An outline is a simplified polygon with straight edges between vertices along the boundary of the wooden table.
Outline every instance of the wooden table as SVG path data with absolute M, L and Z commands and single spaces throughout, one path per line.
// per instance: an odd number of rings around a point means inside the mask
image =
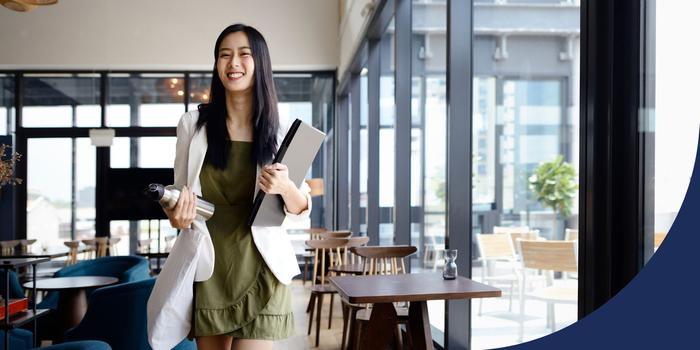
M 0 258 L 4 259 L 9 258 L 45 258 L 52 259 L 60 257 L 68 256 L 71 250 L 66 247 L 51 247 L 45 250 L 44 250 L 39 247 L 32 247 L 29 251 L 23 252 L 16 250 L 11 255 L 4 254 L 0 254 Z M 85 246 L 78 247 L 78 254 L 85 251 Z
M 111 285 L 116 283 L 120 280 L 114 277 L 96 276 L 75 276 L 71 277 L 59 277 L 36 280 L 36 290 L 47 291 L 59 291 L 59 298 L 57 308 L 58 317 L 61 329 L 59 334 L 63 334 L 67 330 L 78 325 L 82 319 L 87 309 L 86 289 Z M 23 284 L 23 287 L 29 289 L 33 287 L 33 281 Z
M 433 273 L 357 276 L 335 276 L 329 278 L 330 283 L 337 289 L 340 295 L 346 302 L 355 304 L 370 303 L 374 304 L 369 322 L 362 333 L 359 344 L 355 344 L 360 349 L 384 349 L 391 344 L 398 319 L 393 302 L 410 302 L 409 313 L 409 330 L 413 344 L 408 345 L 413 349 L 433 349 L 433 345 L 427 308 L 427 300 L 469 299 L 474 298 L 501 297 L 501 290 L 482 284 L 460 276 L 454 280 L 444 280 L 440 274 Z

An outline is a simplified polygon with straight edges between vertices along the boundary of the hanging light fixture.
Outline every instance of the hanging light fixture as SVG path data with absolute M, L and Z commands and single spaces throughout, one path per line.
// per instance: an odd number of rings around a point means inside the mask
M 34 9 L 38 6 L 51 5 L 56 4 L 59 0 L 0 0 L 0 4 L 5 7 L 12 10 L 19 12 L 28 12 Z

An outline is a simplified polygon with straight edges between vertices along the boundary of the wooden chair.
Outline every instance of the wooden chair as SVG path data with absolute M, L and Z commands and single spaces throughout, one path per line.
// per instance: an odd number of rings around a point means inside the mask
M 107 250 L 109 242 L 109 238 L 104 236 L 102 237 L 97 237 L 95 238 L 96 250 L 96 256 L 98 257 L 102 257 L 107 256 Z
M 526 299 L 533 299 L 547 302 L 547 324 L 554 333 L 556 326 L 554 305 L 558 303 L 577 304 L 578 285 L 564 286 L 554 286 L 553 272 L 577 272 L 577 245 L 575 241 L 540 241 L 520 240 L 523 268 L 530 269 L 542 270 L 547 272 L 548 281 L 547 286 L 528 293 L 523 290 L 520 297 L 520 314 L 519 341 L 523 340 L 523 334 L 525 303 Z M 523 282 L 520 287 L 524 286 L 527 274 L 523 274 Z
M 654 237 L 654 251 L 656 251 L 660 246 L 665 238 L 666 238 L 667 234 L 666 232 L 655 232 Z
M 19 244 L 19 240 L 10 240 L 6 241 L 0 241 L 0 246 L 2 251 L 2 255 L 6 256 L 10 256 L 14 255 L 15 249 L 15 247 Z
M 85 246 L 84 255 L 84 259 L 86 260 L 95 258 L 96 252 L 96 239 L 86 239 L 82 240 L 82 242 Z
M 319 343 L 321 316 L 324 296 L 327 294 L 331 294 L 328 328 L 331 328 L 334 295 L 338 292 L 333 287 L 326 283 L 327 272 L 326 267 L 326 256 L 329 256 L 329 266 L 335 266 L 340 265 L 341 261 L 339 257 L 335 260 L 334 255 L 334 250 L 341 248 L 349 242 L 349 239 L 332 238 L 327 239 L 322 239 L 306 241 L 306 245 L 314 249 L 314 255 L 313 270 L 311 292 L 308 311 L 309 313 L 309 322 L 307 334 L 310 335 L 313 322 L 314 304 L 315 302 L 316 316 L 316 334 L 315 343 L 317 348 Z
M 151 243 L 155 240 L 153 239 L 139 239 L 137 243 L 137 251 L 141 253 L 145 253 L 150 252 Z
M 415 253 L 418 249 L 414 246 L 363 246 L 350 248 L 350 251 L 358 256 L 362 258 L 362 275 L 373 275 L 406 273 L 405 258 Z M 349 332 L 348 339 L 352 340 L 354 344 L 359 344 L 359 340 L 361 336 L 362 324 L 368 322 L 370 318 L 372 309 L 369 305 L 360 305 L 346 304 L 350 311 L 349 318 Z M 397 313 L 400 323 L 408 324 L 408 305 L 403 303 L 397 307 Z M 402 347 L 400 328 L 395 329 L 395 339 L 399 349 Z
M 482 263 L 481 274 L 481 279 L 483 283 L 496 286 L 504 284 L 510 286 L 509 299 L 509 311 L 512 311 L 513 296 L 516 285 L 520 291 L 520 277 L 518 276 L 516 262 L 516 253 L 512 237 L 516 234 L 519 238 L 522 233 L 511 233 L 507 234 L 476 234 L 477 247 L 479 251 L 479 259 Z M 495 264 L 499 262 L 509 264 L 508 273 L 499 275 L 495 273 Z M 483 298 L 479 298 L 479 307 L 478 314 L 482 315 Z
M 327 231 L 320 233 L 320 238 L 322 239 L 335 238 L 348 238 L 353 235 L 351 231 L 344 230 L 342 231 Z
M 493 232 L 494 234 L 505 233 L 528 233 L 532 231 L 528 226 L 515 226 L 511 227 L 505 226 L 494 226 L 493 228 Z
M 22 253 L 28 253 L 29 251 L 29 247 L 37 241 L 37 239 L 21 239 L 23 240 L 19 240 L 20 249 Z
M 66 266 L 76 264 L 77 262 L 78 249 L 80 244 L 80 241 L 65 241 L 63 244 L 69 248 L 69 254 L 66 262 Z
M 117 244 L 121 241 L 121 237 L 110 237 L 108 241 L 108 255 L 111 256 L 115 256 L 119 255 L 118 253 Z
M 310 228 L 301 230 L 309 234 L 309 239 L 312 240 L 316 239 L 320 239 L 320 234 L 324 232 L 329 231 L 325 228 Z

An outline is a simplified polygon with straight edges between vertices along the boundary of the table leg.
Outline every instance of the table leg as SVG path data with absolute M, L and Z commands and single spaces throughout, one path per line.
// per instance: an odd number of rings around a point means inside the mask
M 58 311 L 61 330 L 61 337 L 63 332 L 78 325 L 86 313 L 87 307 L 87 303 L 86 294 L 84 289 L 69 289 L 60 291 L 58 303 L 57 307 Z
M 409 309 L 409 331 L 411 336 L 413 349 L 421 349 L 432 350 L 434 349 L 433 344 L 426 301 L 411 301 Z
M 365 328 L 361 330 L 359 345 L 359 349 L 385 349 L 392 343 L 394 336 L 394 329 L 397 325 L 398 320 L 393 303 L 375 303 L 372 309 L 370 319 Z

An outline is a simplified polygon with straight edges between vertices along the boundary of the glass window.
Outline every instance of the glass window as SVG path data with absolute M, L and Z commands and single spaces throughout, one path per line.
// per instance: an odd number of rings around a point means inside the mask
M 22 118 L 23 127 L 99 127 L 101 122 L 100 99 L 100 74 L 26 74 L 25 78 Z
M 63 240 L 82 239 L 95 236 L 95 148 L 87 138 L 47 138 L 45 139 L 28 139 L 27 154 L 24 158 L 27 162 L 27 238 L 40 240 L 45 246 L 63 246 Z M 75 159 L 71 156 L 75 150 Z
M 379 142 L 379 186 L 379 208 L 380 212 L 379 245 L 392 245 L 394 241 L 393 209 L 394 201 L 394 162 L 395 146 L 394 142 L 395 132 L 395 96 L 394 75 L 395 69 L 394 40 L 395 24 L 392 18 L 379 44 L 380 56 L 380 80 L 379 115 L 380 119 Z
M 359 200 L 360 212 L 360 231 L 366 234 L 367 232 L 367 203 L 368 159 L 368 135 L 367 131 L 368 113 L 368 79 L 367 75 L 368 71 L 366 67 L 361 70 L 360 81 L 360 145 L 359 184 L 360 196 Z
M 413 271 L 427 270 L 432 271 L 442 268 L 443 260 L 442 252 L 445 248 L 446 214 L 445 198 L 446 180 L 446 115 L 447 111 L 446 96 L 446 59 L 447 49 L 446 42 L 447 12 L 445 3 L 430 3 L 420 0 L 415 0 L 412 4 L 413 8 L 412 29 L 412 118 L 411 167 L 412 189 L 411 198 L 413 213 L 419 213 L 418 217 L 411 216 L 412 226 L 411 243 L 420 250 L 412 260 Z M 444 301 L 428 301 L 428 308 L 431 325 L 440 331 L 444 331 Z
M 185 110 L 184 99 L 184 74 L 115 74 L 108 75 L 109 93 L 107 111 L 107 126 L 118 127 L 140 126 L 145 127 L 167 126 L 172 127 L 176 126 Z
M 112 168 L 128 168 L 132 167 L 147 168 L 172 168 L 174 164 L 176 137 L 142 137 L 140 138 L 116 137 L 110 150 L 110 162 Z
M 648 135 L 647 139 L 646 150 L 641 150 L 645 156 L 646 200 L 652 203 L 648 208 L 646 222 L 653 226 L 646 230 L 653 233 L 653 247 L 646 247 L 648 252 L 654 252 L 660 247 L 669 231 L 680 209 L 688 188 L 696 156 L 700 118 L 694 105 L 695 90 L 691 88 L 683 88 L 681 82 L 692 82 L 700 79 L 700 72 L 695 68 L 700 57 L 700 52 L 697 48 L 683 49 L 683 55 L 674 54 L 674 50 L 679 50 L 684 47 L 683 43 L 691 40 L 692 33 L 686 31 L 687 26 L 695 21 L 692 15 L 700 10 L 700 6 L 695 2 L 672 3 L 653 0 L 646 0 L 646 13 L 644 73 L 645 94 L 642 99 L 646 106 L 644 132 Z
M 473 279 L 501 288 L 504 292 L 500 299 L 484 299 L 473 302 L 472 347 L 476 349 L 502 347 L 542 337 L 577 320 L 577 270 L 569 270 L 555 264 L 553 259 L 541 258 L 551 250 L 575 262 L 578 235 L 579 31 L 580 5 L 577 0 L 563 5 L 558 2 L 523 1 L 537 6 L 496 6 L 480 2 L 474 4 L 474 53 L 473 104 L 472 104 L 472 266 Z M 570 291 L 571 296 L 563 303 L 557 301 L 549 304 L 529 297 L 550 285 Z M 538 258 L 552 260 L 552 269 L 541 272 L 527 267 L 533 256 L 532 246 L 524 241 L 545 242 Z M 553 184 L 565 194 L 559 201 L 548 201 L 548 195 Z M 518 323 L 523 322 L 523 340 L 518 337 Z M 524 312 L 520 313 L 521 291 L 524 291 Z
M 212 75 L 210 74 L 196 74 L 192 73 L 194 74 L 190 74 L 190 96 L 189 100 L 188 111 L 197 110 L 197 106 L 200 104 L 209 102 L 211 81 Z
M 0 74 L 0 135 L 6 135 L 12 133 L 14 128 L 13 127 L 15 111 L 14 105 L 15 93 L 15 76 L 11 74 Z

